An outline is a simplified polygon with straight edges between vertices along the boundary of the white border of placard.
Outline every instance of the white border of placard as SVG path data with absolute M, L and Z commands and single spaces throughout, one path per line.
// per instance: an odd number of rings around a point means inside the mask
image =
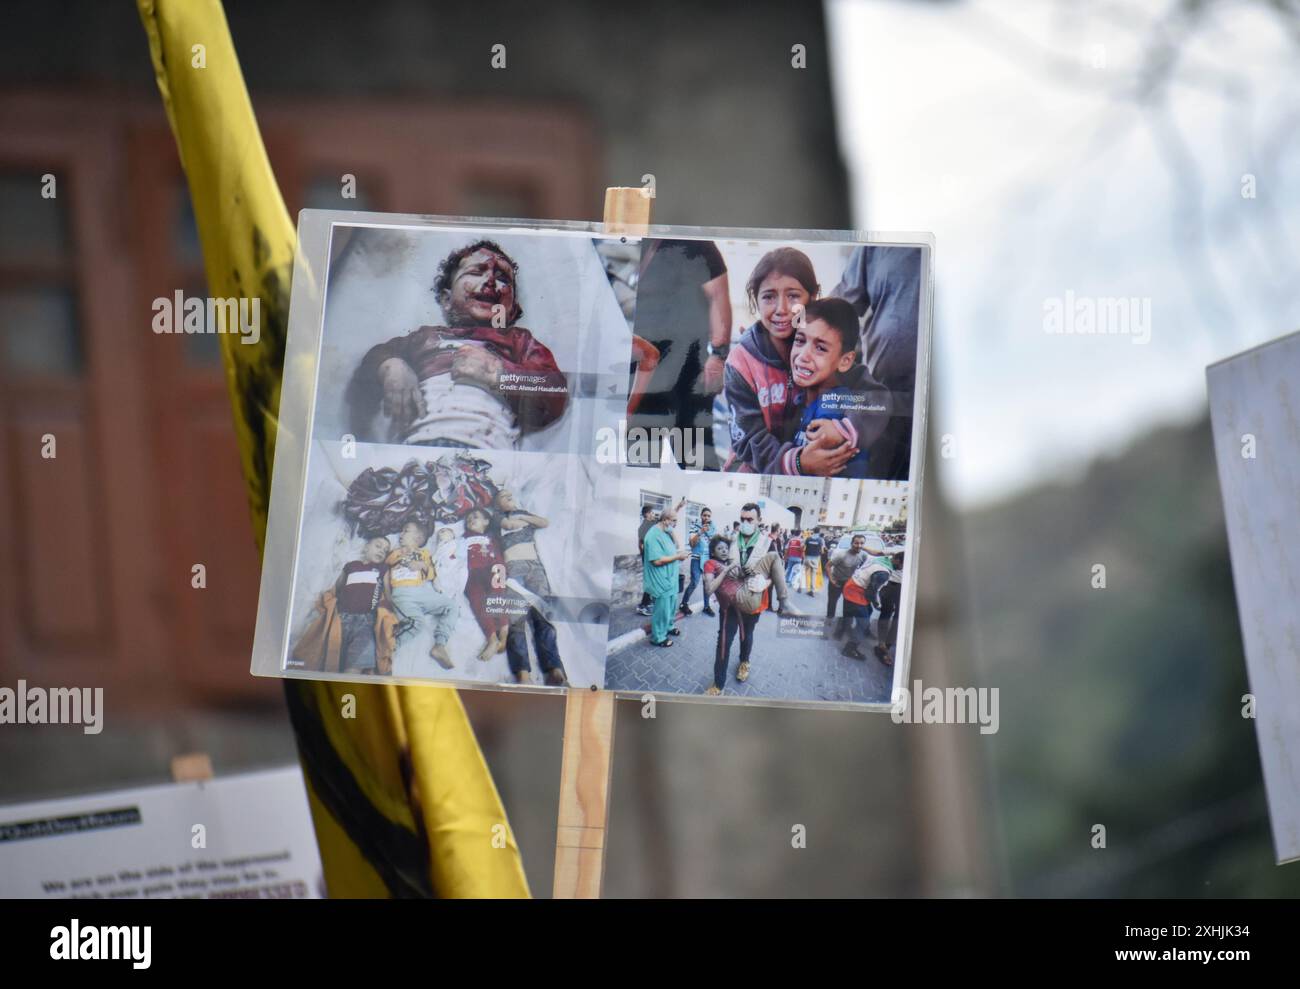
M 402 230 L 437 230 L 489 237 L 512 235 L 606 238 L 620 239 L 623 235 L 606 233 L 602 223 L 427 216 L 309 209 L 300 212 L 272 485 L 251 671 L 254 675 L 349 682 L 380 682 L 510 691 L 556 691 L 556 687 L 445 678 L 364 675 L 286 668 L 295 578 L 305 507 L 325 331 L 326 289 L 334 228 L 340 226 Z M 921 275 L 908 496 L 906 550 L 891 697 L 908 682 L 921 546 L 921 521 L 928 414 L 933 291 L 933 239 L 930 235 L 845 231 L 691 227 L 651 225 L 639 237 L 626 237 L 626 242 L 664 237 L 679 240 L 749 241 L 771 246 L 810 244 L 913 247 L 921 250 Z M 796 708 L 889 711 L 892 701 L 861 703 L 827 700 L 694 694 L 648 691 L 665 700 Z M 655 468 L 603 467 L 607 483 L 615 484 L 617 470 L 654 470 Z M 417 459 L 429 447 L 411 447 L 406 452 Z M 641 697 L 645 692 L 615 689 L 620 696 Z M 605 687 L 573 681 L 572 687 Z M 599 370 L 579 366 L 579 373 Z M 868 653 L 867 663 L 879 662 Z

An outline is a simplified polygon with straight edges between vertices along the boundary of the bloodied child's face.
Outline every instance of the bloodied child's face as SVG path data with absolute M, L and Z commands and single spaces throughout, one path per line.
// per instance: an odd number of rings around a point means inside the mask
M 492 325 L 494 313 L 501 313 L 498 324 L 507 325 L 513 321 L 516 303 L 515 296 L 515 274 L 511 264 L 507 259 L 486 248 L 482 248 L 463 258 L 452 280 L 450 289 L 442 301 L 445 316 L 451 325 Z

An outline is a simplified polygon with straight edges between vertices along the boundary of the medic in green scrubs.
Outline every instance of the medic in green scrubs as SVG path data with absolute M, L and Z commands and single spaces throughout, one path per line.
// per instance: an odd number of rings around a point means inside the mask
M 670 635 L 674 633 L 673 624 L 677 601 L 679 562 L 687 558 L 689 550 L 680 550 L 672 535 L 677 520 L 676 509 L 666 509 L 658 522 L 646 533 L 643 569 L 643 588 L 651 596 L 651 641 L 655 646 L 668 647 L 673 645 Z

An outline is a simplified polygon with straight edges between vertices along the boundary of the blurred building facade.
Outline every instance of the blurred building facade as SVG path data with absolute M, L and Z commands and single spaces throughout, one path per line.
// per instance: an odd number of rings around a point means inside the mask
M 105 686 L 107 726 L 93 746 L 80 734 L 29 728 L 0 734 L 0 800 L 161 779 L 171 754 L 196 747 L 212 752 L 218 772 L 289 760 L 294 754 L 277 684 L 247 675 L 258 575 L 219 358 L 211 337 L 151 333 L 153 299 L 207 294 L 183 176 L 152 77 L 143 31 L 131 5 L 79 0 L 9 10 L 0 52 L 0 499 L 0 680 Z M 358 4 L 229 1 L 226 12 L 272 163 L 289 206 L 595 220 L 605 186 L 656 182 L 655 222 L 805 228 L 846 228 L 852 221 L 835 127 L 822 9 L 771 2 L 639 5 L 498 3 L 487 20 L 471 8 L 397 0 Z M 988 845 L 981 845 L 979 768 L 964 762 L 962 737 L 857 714 L 662 704 L 653 720 L 621 704 L 608 890 L 611 895 L 886 895 L 989 891 Z M 464 694 L 519 836 L 536 893 L 549 891 L 563 706 L 560 699 Z M 927 584 L 918 611 L 917 667 L 961 682 L 961 662 L 946 648 L 953 618 L 940 584 Z M 945 518 L 939 509 L 925 519 L 941 558 Z M 791 851 L 792 825 L 808 827 L 808 848 Z M 40 456 L 45 435 L 57 436 L 57 457 Z M 193 566 L 206 566 L 206 588 L 192 586 Z M 505 45 L 505 68 L 492 68 L 493 46 Z M 792 65 L 793 46 L 805 47 L 806 69 Z
M 828 485 L 824 521 L 827 525 L 843 527 L 866 526 L 883 529 L 906 519 L 908 501 L 911 488 L 907 482 L 895 481 L 883 481 L 860 485 L 841 479 L 831 479 Z
M 785 477 L 764 475 L 759 480 L 761 494 L 788 508 L 795 516 L 795 526 L 799 528 L 812 528 L 822 523 L 827 485 L 826 479 L 813 477 Z

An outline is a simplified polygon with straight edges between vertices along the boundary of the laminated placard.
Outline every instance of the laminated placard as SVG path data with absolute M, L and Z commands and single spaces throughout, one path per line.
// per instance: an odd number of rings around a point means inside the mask
M 634 236 L 592 224 L 305 210 L 300 216 L 276 454 L 252 671 L 260 675 L 540 690 L 570 686 L 741 703 L 889 707 L 895 681 L 906 682 L 915 596 L 932 291 L 932 241 L 923 235 L 648 226 Z

